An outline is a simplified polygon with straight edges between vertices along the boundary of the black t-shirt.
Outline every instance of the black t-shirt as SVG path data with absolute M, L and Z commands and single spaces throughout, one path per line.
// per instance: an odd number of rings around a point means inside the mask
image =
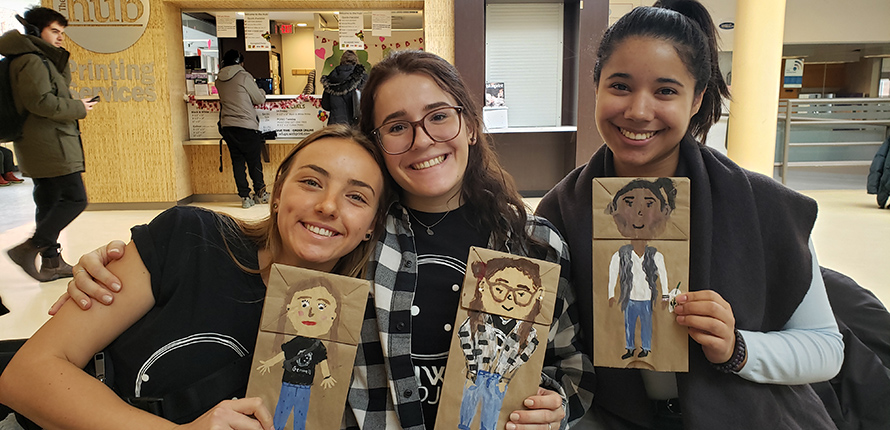
M 132 238 L 151 277 L 151 286 L 156 304 L 151 310 L 117 338 L 106 350 L 113 367 L 113 384 L 118 394 L 125 397 L 159 397 L 181 389 L 253 352 L 266 288 L 259 274 L 246 273 L 233 260 L 229 250 L 248 268 L 258 268 L 257 249 L 227 220 L 214 212 L 192 207 L 174 207 L 162 213 L 147 225 L 132 227 Z M 231 393 L 221 393 L 213 399 L 207 399 L 202 411 L 195 411 L 197 415 L 175 420 L 181 422 L 190 421 L 220 401 L 245 394 L 246 385 Z M 250 359 L 244 360 L 244 374 L 250 371 Z M 225 240 L 221 231 L 227 232 Z
M 285 356 L 283 363 L 284 372 L 282 377 L 282 381 L 287 383 L 308 386 L 312 385 L 315 374 L 315 369 L 317 364 L 327 359 L 326 349 L 321 340 L 314 338 L 309 338 L 301 336 L 297 336 L 281 346 Z
M 420 385 L 420 392 L 425 422 L 428 428 L 432 428 L 435 421 L 453 331 L 470 246 L 488 247 L 489 232 L 475 226 L 468 218 L 474 212 L 468 205 L 464 205 L 443 217 L 446 213 L 426 213 L 413 210 L 409 211 L 418 260 L 418 276 L 412 311 L 412 332 L 419 335 L 412 336 L 411 356 Z M 433 235 L 429 235 L 423 225 L 432 226 Z

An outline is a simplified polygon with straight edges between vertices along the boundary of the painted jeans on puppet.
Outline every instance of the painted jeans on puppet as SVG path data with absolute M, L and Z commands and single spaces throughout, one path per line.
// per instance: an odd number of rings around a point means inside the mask
M 651 351 L 652 327 L 652 302 L 648 300 L 644 301 L 633 300 L 629 300 L 625 313 L 625 323 L 626 349 L 631 350 L 635 350 L 635 345 L 634 341 L 635 333 L 636 320 L 640 318 L 641 327 L 642 349 Z
M 479 370 L 474 384 L 468 380 L 464 388 L 460 412 L 460 423 L 457 427 L 462 430 L 470 430 L 470 426 L 474 418 L 478 404 L 482 402 L 480 425 L 481 430 L 495 430 L 507 388 L 505 384 L 502 392 L 498 386 L 501 379 L 500 374 Z
M 292 408 L 294 412 L 294 430 L 305 430 L 306 422 L 310 399 L 311 386 L 292 384 L 283 381 L 273 420 L 273 425 L 276 430 L 284 429 Z

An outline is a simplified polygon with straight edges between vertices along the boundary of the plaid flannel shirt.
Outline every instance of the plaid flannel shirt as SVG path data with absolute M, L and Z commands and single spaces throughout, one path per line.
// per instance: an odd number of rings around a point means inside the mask
M 411 309 L 417 278 L 417 254 L 407 211 L 397 203 L 390 208 L 386 221 L 384 237 L 377 245 L 374 257 L 369 264 L 375 283 L 366 308 L 346 410 L 340 427 L 346 429 L 394 429 L 421 430 L 433 427 L 434 423 L 424 423 L 419 387 L 411 359 Z M 549 253 L 546 260 L 560 263 L 561 271 L 554 315 L 549 334 L 540 386 L 562 394 L 566 410 L 566 417 L 561 426 L 563 430 L 580 419 L 592 402 L 595 377 L 590 359 L 582 353 L 579 344 L 580 326 L 573 292 L 566 277 L 570 272 L 568 247 L 554 227 L 542 218 L 530 217 L 527 226 L 531 235 L 549 244 L 555 252 Z M 510 251 L 504 246 L 490 243 L 489 248 Z

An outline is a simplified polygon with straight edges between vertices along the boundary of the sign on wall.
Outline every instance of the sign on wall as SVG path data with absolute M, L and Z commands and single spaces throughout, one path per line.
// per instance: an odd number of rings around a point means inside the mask
M 216 34 L 218 38 L 237 38 L 236 21 L 236 12 L 216 12 L 216 28 L 217 32 Z
M 66 30 L 66 34 L 73 42 L 90 51 L 100 53 L 112 53 L 124 50 L 136 43 L 144 32 L 150 17 L 150 0 L 108 0 L 104 1 L 94 0 L 53 0 L 53 9 L 59 12 L 68 19 L 69 24 Z
M 802 88 L 802 81 L 804 65 L 803 59 L 786 59 L 785 62 L 783 84 L 783 88 Z
M 363 26 L 364 20 L 364 12 L 341 12 L 339 16 L 339 36 L 340 48 L 344 50 L 363 50 L 365 45 L 364 40 Z
M 246 51 L 271 51 L 269 14 L 266 12 L 245 12 L 244 16 L 245 38 L 245 47 Z

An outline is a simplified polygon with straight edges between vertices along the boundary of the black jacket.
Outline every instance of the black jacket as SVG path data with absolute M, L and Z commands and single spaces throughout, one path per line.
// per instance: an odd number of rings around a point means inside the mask
M 340 64 L 328 75 L 322 76 L 320 80 L 323 87 L 322 107 L 331 113 L 327 124 L 338 124 L 342 123 L 354 125 L 358 123 L 359 113 L 359 92 L 363 86 L 368 76 L 362 64 Z
M 867 182 L 867 190 L 868 194 L 877 194 L 877 204 L 883 209 L 890 195 L 890 153 L 890 137 L 881 146 L 876 154 L 870 167 Z

